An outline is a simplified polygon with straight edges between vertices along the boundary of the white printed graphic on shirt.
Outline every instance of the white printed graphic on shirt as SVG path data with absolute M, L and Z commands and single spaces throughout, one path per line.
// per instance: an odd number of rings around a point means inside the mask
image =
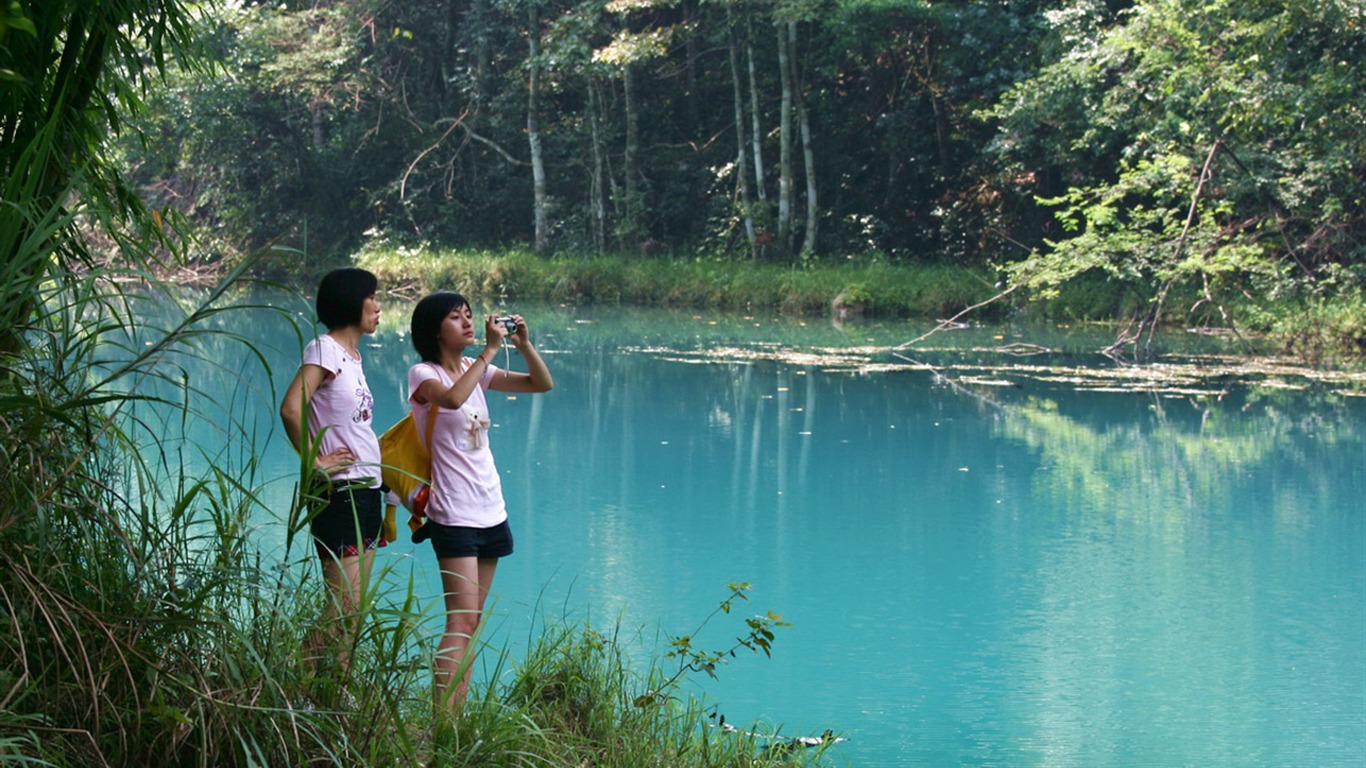
M 461 450 L 468 451 L 476 450 L 483 445 L 484 434 L 490 426 L 490 421 L 487 416 L 483 416 L 475 409 L 462 406 L 461 411 L 467 422 L 467 427 L 458 439 L 458 446 Z

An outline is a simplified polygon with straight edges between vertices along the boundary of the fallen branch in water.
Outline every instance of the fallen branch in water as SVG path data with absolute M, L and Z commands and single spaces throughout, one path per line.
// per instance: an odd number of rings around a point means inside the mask
M 940 331 L 948 328 L 957 327 L 959 318 L 971 312 L 991 304 L 1009 295 L 1019 287 L 1018 283 L 988 299 L 968 307 L 948 319 L 940 321 L 933 329 L 910 341 L 904 343 L 894 348 L 896 350 L 903 350 L 920 342 Z

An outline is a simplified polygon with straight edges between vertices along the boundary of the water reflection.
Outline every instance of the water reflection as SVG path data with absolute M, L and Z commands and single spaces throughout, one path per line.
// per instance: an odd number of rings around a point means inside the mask
M 1356 765 L 1366 761 L 1366 630 L 1365 399 L 1345 396 L 1352 380 L 1320 384 L 1284 372 L 1242 380 L 1190 362 L 1202 385 L 1134 386 L 1145 375 L 1083 353 L 1104 344 L 1050 339 L 1047 365 L 987 351 L 1028 335 L 1024 329 L 964 329 L 904 361 L 892 348 L 924 331 L 913 324 L 830 325 L 786 320 L 697 317 L 683 313 L 510 307 L 527 315 L 557 378 L 551 396 L 493 401 L 494 440 L 517 539 L 517 552 L 498 573 L 491 641 L 515 649 L 539 614 L 563 615 L 645 632 L 688 633 L 713 609 L 731 580 L 754 583 L 752 611 L 776 610 L 794 625 L 779 633 L 772 659 L 739 657 L 704 688 L 732 723 L 757 721 L 798 734 L 833 728 L 850 737 L 832 755 L 863 766 L 1022 765 Z M 258 341 L 266 371 L 232 345 L 202 349 L 207 365 L 183 361 L 209 418 L 192 421 L 179 460 L 240 466 L 249 453 L 266 507 L 255 519 L 263 549 L 284 557 L 279 511 L 287 508 L 297 463 L 275 426 L 276 393 L 294 372 L 303 336 L 279 313 L 253 312 L 234 319 L 238 333 Z M 404 374 L 412 358 L 404 308 L 386 305 L 383 328 L 365 355 L 380 425 L 402 416 Z M 429 550 L 399 543 L 382 554 L 428 594 L 437 594 Z M 739 629 L 721 622 L 701 642 L 725 648 Z M 271 297 L 291 313 L 307 313 L 301 302 Z M 243 426 L 255 445 L 224 437 Z

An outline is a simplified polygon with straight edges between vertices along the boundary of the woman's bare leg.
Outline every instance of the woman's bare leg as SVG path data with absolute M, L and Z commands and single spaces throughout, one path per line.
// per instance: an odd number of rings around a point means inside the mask
M 331 646 L 336 659 L 344 671 L 349 669 L 350 650 L 356 641 L 361 625 L 360 614 L 372 569 L 374 554 L 373 550 L 366 550 L 362 554 L 322 559 L 322 566 L 324 581 L 328 588 L 329 598 L 311 643 L 316 648 Z M 339 618 L 341 626 L 340 633 L 335 626 Z
M 439 559 L 446 612 L 445 629 L 435 661 L 435 682 L 437 690 L 447 707 L 456 708 L 463 702 L 468 692 L 474 653 L 469 648 L 481 620 L 483 608 L 498 562 L 496 558 L 457 557 Z

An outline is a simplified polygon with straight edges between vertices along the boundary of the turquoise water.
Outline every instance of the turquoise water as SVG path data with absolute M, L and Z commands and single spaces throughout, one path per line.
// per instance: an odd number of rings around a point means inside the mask
M 693 641 L 702 648 L 729 648 L 746 615 L 774 611 L 792 625 L 778 630 L 771 658 L 744 652 L 694 689 L 733 724 L 798 736 L 832 729 L 849 739 L 825 753 L 823 765 L 880 766 L 1362 766 L 1366 761 L 1366 400 L 1285 369 L 1238 371 L 1239 362 L 1206 357 L 1208 339 L 1171 335 L 1161 382 L 1092 352 L 1109 340 L 1064 329 L 975 328 L 944 333 L 899 354 L 892 348 L 926 331 L 924 324 L 832 325 L 766 318 L 514 306 L 526 315 L 557 380 L 550 395 L 493 399 L 494 441 L 518 547 L 497 574 L 489 644 L 517 653 L 541 616 L 564 617 L 641 631 L 642 645 L 658 651 L 671 635 L 691 634 L 737 580 L 754 586 L 735 614 L 713 619 Z M 298 341 L 283 319 L 258 312 L 240 331 L 261 341 L 276 392 L 225 376 L 223 403 L 247 403 L 257 419 L 264 497 L 284 512 L 297 464 L 274 424 L 276 398 L 298 362 Z M 402 308 L 390 307 L 365 361 L 382 425 L 402 416 L 404 376 L 412 357 Z M 381 559 L 435 600 L 437 583 L 430 550 L 401 544 L 383 549 Z M 267 551 L 283 542 L 282 525 L 263 514 L 258 537 Z M 256 365 L 225 350 L 220 374 Z

